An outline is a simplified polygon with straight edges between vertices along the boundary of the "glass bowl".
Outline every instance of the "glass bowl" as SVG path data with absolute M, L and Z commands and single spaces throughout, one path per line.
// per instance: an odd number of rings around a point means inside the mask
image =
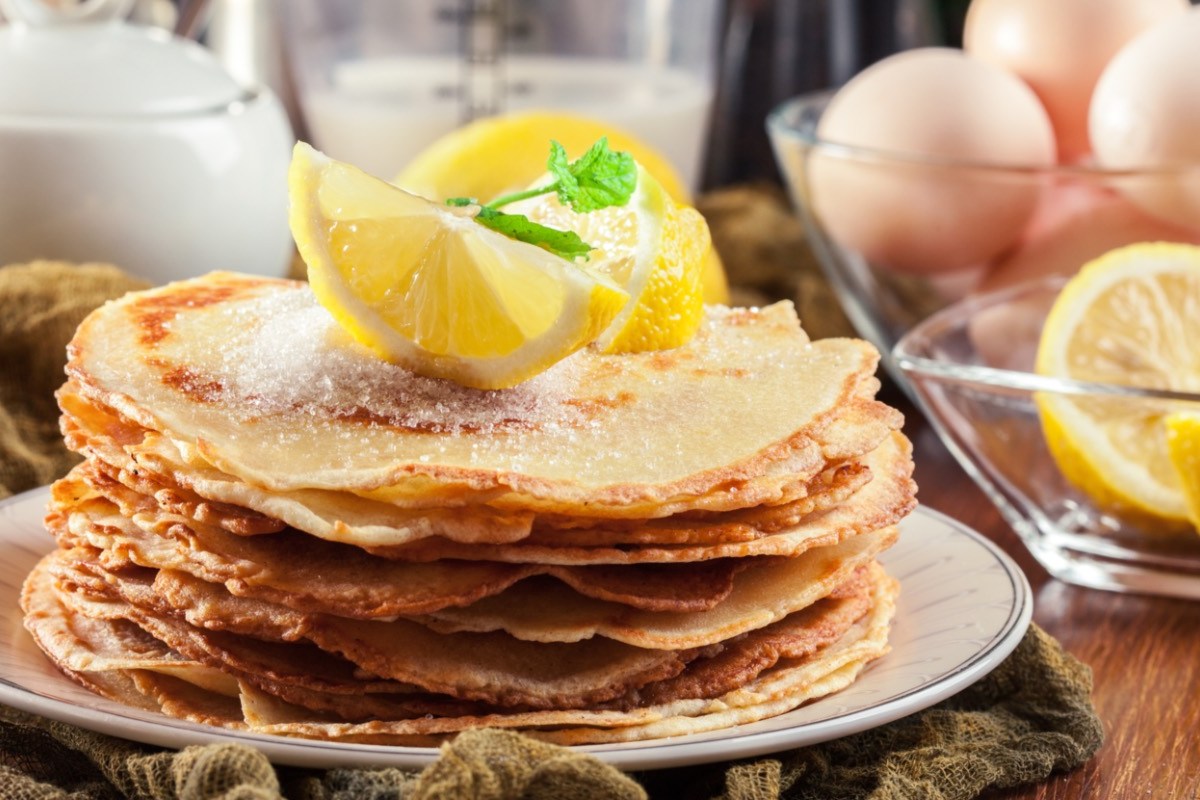
M 1068 275 L 1093 258 L 1119 246 L 1142 241 L 1200 242 L 1200 165 L 1134 170 L 1107 170 L 1086 166 L 1020 167 L 893 153 L 818 139 L 817 125 L 833 93 L 826 92 L 789 99 L 768 116 L 767 129 L 781 172 L 804 223 L 808 241 L 853 325 L 885 354 L 914 325 L 936 311 L 973 293 L 993 291 L 1049 275 Z
M 1159 415 L 1182 410 L 1200 414 L 1200 394 L 1149 390 L 1036 375 L 1032 370 L 1042 323 L 1065 280 L 1051 278 L 965 299 L 929 316 L 900 339 L 891 354 L 924 412 L 956 459 L 991 499 L 1037 561 L 1055 578 L 1092 588 L 1200 599 L 1200 535 L 1188 528 L 1165 532 L 1142 517 L 1104 507 L 1062 475 L 1047 439 L 1039 408 L 1065 397 L 1094 411 L 1143 415 L 1153 425 Z

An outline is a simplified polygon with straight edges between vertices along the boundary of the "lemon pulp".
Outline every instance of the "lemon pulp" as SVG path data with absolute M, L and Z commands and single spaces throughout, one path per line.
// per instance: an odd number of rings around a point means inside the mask
M 673 348 L 688 342 L 703 321 L 703 259 L 711 244 L 706 222 L 694 209 L 677 205 L 649 172 L 639 166 L 637 188 L 627 204 L 580 214 L 561 204 L 554 194 L 541 195 L 505 208 L 557 229 L 572 230 L 593 247 L 589 264 L 626 290 L 632 299 L 597 340 L 597 345 L 608 352 L 633 352 Z M 550 175 L 533 182 L 540 186 L 551 181 Z

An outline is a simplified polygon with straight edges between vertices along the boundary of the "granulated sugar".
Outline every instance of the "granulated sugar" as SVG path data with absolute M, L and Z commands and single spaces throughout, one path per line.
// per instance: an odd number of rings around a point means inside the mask
M 733 352 L 738 353 L 738 368 L 747 376 L 774 369 L 794 358 L 797 352 L 812 346 L 806 334 L 791 315 L 780 313 L 780 305 L 765 311 L 756 307 L 705 306 L 706 319 L 689 348 L 701 362 L 718 362 L 727 361 L 723 354 Z M 765 326 L 773 326 L 787 335 L 770 338 L 767 345 L 761 333 Z
M 515 388 L 491 391 L 468 388 L 443 379 L 424 377 L 381 359 L 353 340 L 305 288 L 277 292 L 227 308 L 231 338 L 219 354 L 219 380 L 250 416 L 292 413 L 356 418 L 393 426 L 435 432 L 471 431 L 484 433 L 498 429 L 539 427 L 549 423 L 567 423 L 579 413 L 565 402 L 572 397 L 577 375 L 570 358 Z

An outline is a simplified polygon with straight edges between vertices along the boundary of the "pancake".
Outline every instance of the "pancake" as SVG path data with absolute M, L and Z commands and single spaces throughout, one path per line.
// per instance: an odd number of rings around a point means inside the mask
M 63 600 L 74 612 L 106 619 L 126 619 L 188 658 L 230 673 L 251 676 L 328 693 L 354 695 L 368 691 L 396 694 L 414 686 L 431 693 L 503 706 L 517 705 L 538 708 L 577 707 L 610 700 L 646 683 L 677 675 L 695 654 L 645 650 L 602 639 L 574 645 L 553 645 L 517 642 L 501 634 L 444 636 L 430 632 L 421 625 L 399 621 L 387 624 L 398 639 L 385 640 L 369 627 L 377 623 L 316 621 L 305 633 L 321 641 L 321 649 L 304 642 L 271 641 L 265 637 L 278 635 L 292 620 L 261 616 L 243 620 L 259 637 L 202 629 L 165 615 L 151 613 L 118 599 L 83 598 L 79 593 L 67 593 Z M 334 654 L 340 647 L 350 650 L 345 659 Z M 375 678 L 356 678 L 356 674 L 379 675 Z
M 698 544 L 749 539 L 792 525 L 805 515 L 841 502 L 870 478 L 869 469 L 857 460 L 826 469 L 807 483 L 788 488 L 788 502 L 722 513 L 696 511 L 650 520 L 620 520 L 508 513 L 477 506 L 413 512 L 351 495 L 312 490 L 283 493 L 268 492 L 250 486 L 203 463 L 183 463 L 176 448 L 163 437 L 146 430 L 125 426 L 113 417 L 107 422 L 96 419 L 91 406 L 74 394 L 62 392 L 59 398 L 66 408 L 81 410 L 91 421 L 83 423 L 83 416 L 64 414 L 63 426 L 69 445 L 89 457 L 94 467 L 136 492 L 153 497 L 163 509 L 243 535 L 278 531 L 287 525 L 324 539 L 374 547 L 433 536 L 460 542 L 506 543 L 523 539 L 531 543 L 593 545 L 603 544 L 680 543 Z M 103 427 L 104 434 L 83 426 Z
M 128 513 L 83 482 L 69 478 L 54 484 L 55 508 L 47 517 L 47 525 L 64 548 L 84 544 L 100 549 L 103 562 L 116 568 L 127 564 L 185 571 L 203 580 L 220 583 L 239 596 L 283 603 L 297 609 L 357 618 L 374 619 L 431 612 L 450 606 L 466 605 L 536 575 L 551 575 L 584 596 L 652 611 L 698 611 L 712 608 L 732 592 L 734 576 L 754 562 L 722 559 L 694 563 L 572 566 L 459 561 L 407 562 L 375 558 L 356 548 L 324 542 L 293 531 L 247 539 L 173 515 Z M 73 474 L 86 472 L 86 464 Z
M 24 613 L 24 625 L 39 646 L 59 668 L 69 673 L 88 688 L 121 703 L 138 696 L 130 681 L 119 678 L 122 670 L 153 670 L 169 674 L 184 675 L 211 691 L 236 692 L 236 682 L 223 673 L 181 655 L 128 620 L 107 620 L 69 613 L 59 594 L 52 590 L 52 565 L 69 561 L 71 557 L 60 551 L 42 560 L 24 583 L 20 602 Z
M 115 569 L 128 564 L 184 572 L 242 598 L 286 606 L 294 611 L 371 619 L 420 614 L 435 628 L 480 631 L 502 629 L 531 640 L 562 641 L 605 635 L 642 646 L 679 647 L 711 643 L 713 630 L 740 632 L 768 622 L 821 596 L 822 587 L 868 560 L 895 541 L 895 530 L 889 528 L 845 538 L 836 544 L 813 549 L 797 557 L 724 560 L 730 585 L 697 610 L 666 601 L 668 592 L 679 594 L 689 586 L 704 591 L 704 573 L 681 587 L 672 574 L 695 566 L 686 564 L 602 568 L 596 580 L 588 567 L 522 566 L 476 562 L 409 563 L 374 559 L 360 552 L 340 556 L 319 553 L 335 546 L 305 540 L 258 537 L 248 540 L 167 521 L 171 536 L 151 535 L 129 519 L 93 500 L 102 510 L 70 515 L 66 523 L 75 538 L 63 538 L 64 545 L 84 542 L 100 550 L 99 561 Z M 635 609 L 628 603 L 636 597 L 603 591 L 621 581 L 611 573 L 633 570 L 627 581 L 630 593 L 640 586 L 663 592 L 654 608 Z M 522 572 L 569 576 L 558 592 L 553 585 L 515 586 Z M 652 582 L 651 566 L 659 567 L 659 583 Z M 496 596 L 486 603 L 482 586 Z M 179 547 L 184 537 L 194 543 Z
M 146 670 L 128 670 L 123 673 L 141 701 L 151 705 L 156 711 L 194 723 L 240 730 L 248 728 L 241 710 L 240 690 L 232 696 L 205 690 L 201 687 L 176 677 Z
M 346 723 L 314 718 L 311 711 L 282 702 L 276 697 L 248 686 L 242 689 L 242 714 L 247 725 L 256 732 L 338 741 L 388 745 L 412 745 L 430 741 L 426 738 L 479 727 L 516 728 L 535 738 L 570 745 L 642 740 L 722 729 L 781 714 L 849 685 L 869 662 L 887 653 L 887 629 L 894 610 L 895 585 L 889 581 L 876 589 L 872 611 L 832 644 L 805 658 L 785 659 L 736 690 L 715 698 L 678 699 L 672 702 L 625 711 L 605 710 L 568 710 L 479 715 L 474 717 L 371 721 L 362 723 Z
M 777 664 L 807 659 L 844 636 L 875 605 L 873 614 L 879 614 L 879 594 L 894 591 L 890 581 L 877 568 L 858 573 L 841 591 L 754 636 L 743 638 L 714 658 L 698 658 L 701 665 L 688 679 L 648 684 L 648 688 L 628 694 L 612 707 L 637 720 L 639 704 L 679 703 L 680 699 L 702 700 L 728 693 L 730 686 L 774 668 Z M 249 643 L 241 649 L 264 648 L 263 664 L 276 666 L 275 672 L 246 671 L 247 665 L 262 666 L 232 657 L 233 667 L 224 671 L 240 676 L 239 691 L 244 693 L 248 682 L 279 699 L 281 695 L 328 707 L 331 713 L 345 715 L 353 708 L 365 716 L 377 717 L 384 710 L 408 720 L 434 710 L 446 717 L 454 716 L 452 712 L 496 715 L 514 713 L 493 707 L 473 706 L 410 692 L 371 695 L 366 692 L 329 693 L 338 686 L 315 686 L 309 677 L 288 679 L 285 657 L 270 658 L 271 650 L 266 645 Z M 170 633 L 175 623 L 153 618 L 118 601 L 82 596 L 78 591 L 56 592 L 48 578 L 52 572 L 73 575 L 69 557 L 51 556 L 29 577 L 23 601 L 31 612 L 27 625 L 36 633 L 53 615 L 44 610 L 53 607 L 66 617 L 65 609 L 96 615 L 96 619 L 117 627 L 131 617 L 144 621 L 152 619 L 151 627 Z M 102 659 L 62 664 L 69 671 L 81 666 L 84 673 L 143 670 L 174 676 L 218 694 L 229 695 L 229 681 L 208 684 L 195 678 L 195 671 L 166 669 L 164 665 L 186 662 L 174 653 L 157 648 L 157 659 L 147 656 L 135 662 L 102 663 Z M 58 626 L 83 631 L 71 649 L 77 652 L 100 648 L 107 635 L 97 635 L 98 626 L 70 626 L 60 618 Z M 375 692 L 386 692 L 387 683 L 373 682 Z M 212 635 L 207 632 L 196 632 L 200 640 Z M 600 708 L 594 704 L 592 711 L 581 712 L 590 715 Z M 86 573 L 78 583 L 88 584 Z
M 208 698 L 202 705 L 230 707 L 228 703 L 214 702 L 213 695 L 233 699 L 232 709 L 238 709 L 239 681 L 252 680 L 269 688 L 283 699 L 320 699 L 321 705 L 358 710 L 360 716 L 396 715 L 418 716 L 433 712 L 457 714 L 477 712 L 481 706 L 423 694 L 415 687 L 354 676 L 354 666 L 301 645 L 287 648 L 229 638 L 207 641 L 202 635 L 195 640 L 208 648 L 201 660 L 185 657 L 129 620 L 130 609 L 104 596 L 105 583 L 81 571 L 70 558 L 77 553 L 62 552 L 43 561 L 26 582 L 21 603 L 26 613 L 25 626 L 59 669 L 92 690 L 119 702 L 160 709 L 142 696 L 148 678 L 142 673 L 151 672 L 190 684 L 192 698 Z M 64 570 L 70 590 L 61 589 Z M 212 723 L 189 714 L 185 718 Z M 55 574 L 61 588 L 53 589 Z
M 349 341 L 303 285 L 222 273 L 134 294 L 107 304 L 84 320 L 69 348 L 68 373 L 88 399 L 189 446 L 223 472 L 270 491 L 309 489 L 344 491 L 394 503 L 402 498 L 431 508 L 455 500 L 503 508 L 575 515 L 646 518 L 670 503 L 681 511 L 711 495 L 727 498 L 730 508 L 758 505 L 770 491 L 747 483 L 786 463 L 787 477 L 807 481 L 826 467 L 821 438 L 848 402 L 872 384 L 878 353 L 860 340 L 807 340 L 789 303 L 760 310 L 712 310 L 693 341 L 676 350 L 612 356 L 583 351 L 523 385 L 503 392 L 483 392 L 417 376 L 382 362 Z M 866 452 L 899 421 L 895 411 L 869 400 L 878 425 L 856 427 L 863 435 L 838 444 L 840 456 Z
M 406 542 L 434 535 L 464 542 L 505 542 L 519 540 L 531 533 L 532 513 L 506 512 L 481 506 L 467 508 L 407 510 L 388 503 L 331 491 L 307 490 L 280 493 L 262 490 L 217 470 L 202 459 L 185 460 L 170 439 L 120 417 L 116 412 L 82 398 L 69 383 L 58 392 L 58 399 L 64 413 L 61 422 L 67 446 L 99 465 L 105 465 L 109 474 L 140 493 L 151 495 L 173 510 L 243 535 L 281 530 L 287 524 L 328 540 L 381 546 Z
M 421 523 L 422 514 L 406 515 L 395 510 L 414 506 L 401 497 L 384 506 L 353 494 L 312 490 L 281 492 L 262 489 L 222 472 L 204 459 L 193 444 L 171 439 L 136 424 L 116 411 L 82 396 L 76 383 L 70 381 L 58 391 L 64 437 L 68 447 L 91 459 L 100 460 L 122 470 L 154 473 L 159 481 L 175 481 L 209 499 L 252 508 L 287 519 L 287 513 L 316 516 L 313 526 L 288 518 L 290 524 L 326 538 L 338 539 L 336 526 L 346 522 L 340 517 L 361 518 L 374 525 L 389 515 Z M 714 513 L 748 507 L 746 498 L 753 498 L 765 508 L 809 497 L 808 473 L 792 474 L 791 466 L 806 470 L 812 459 L 805 457 L 771 463 L 763 473 L 737 486 L 735 492 L 717 492 L 710 496 L 664 502 L 634 522 L 674 515 Z M 851 398 L 822 433 L 821 452 L 831 466 L 845 464 L 879 444 L 899 423 L 896 412 L 880 414 L 882 406 L 866 395 Z M 461 527 L 468 522 L 485 522 L 514 531 L 503 535 L 506 542 L 528 532 L 528 514 L 500 511 L 484 504 L 468 506 L 476 513 L 443 514 L 445 507 L 463 509 L 465 500 L 438 496 L 441 508 L 420 508 L 436 523 Z M 544 528 L 603 527 L 620 529 L 620 525 L 603 517 L 542 513 L 537 516 Z M 468 528 L 461 535 L 452 529 L 439 535 L 466 541 L 486 538 Z M 363 545 L 375 541 L 367 530 Z M 824 485 L 819 474 L 814 485 Z M 525 520 L 524 532 L 518 527 Z
M 456 558 L 470 558 L 511 563 L 533 563 L 566 565 L 611 564 L 676 563 L 719 558 L 742 558 L 756 556 L 797 556 L 813 548 L 834 544 L 849 536 L 894 525 L 915 507 L 916 486 L 912 479 L 911 443 L 900 433 L 894 432 L 878 448 L 862 460 L 872 474 L 872 480 L 834 507 L 804 517 L 794 525 L 771 534 L 750 539 L 703 545 L 665 545 L 577 547 L 534 544 L 524 541 L 501 545 L 478 544 L 464 545 L 442 539 L 427 539 L 403 546 L 365 549 L 376 555 L 413 561 L 431 561 Z
M 872 479 L 870 470 L 860 459 L 829 468 L 806 485 L 802 496 L 778 505 L 766 505 L 726 512 L 693 511 L 650 520 L 585 520 L 581 518 L 536 518 L 531 535 L 521 542 L 530 545 L 587 547 L 656 544 L 682 544 L 701 545 L 735 541 L 747 541 L 791 527 L 810 514 L 841 504 Z
M 681 613 L 714 608 L 729 597 L 738 578 L 745 584 L 760 583 L 786 590 L 789 585 L 785 579 L 767 580 L 766 575 L 788 571 L 770 566 L 778 562 L 768 558 L 721 559 L 713 563 L 632 564 L 608 569 L 585 566 L 457 561 L 408 562 L 373 558 L 353 549 L 331 554 L 334 546 L 293 533 L 246 539 L 170 517 L 124 517 L 107 500 L 75 498 L 71 513 L 51 512 L 46 521 L 65 547 L 85 543 L 101 550 L 103 563 L 116 567 L 128 564 L 185 571 L 203 580 L 225 585 L 234 595 L 287 605 L 293 609 L 363 619 L 385 619 L 401 615 L 428 614 L 451 607 L 469 605 L 489 596 L 501 594 L 519 581 L 538 574 L 556 576 L 583 597 L 657 613 L 672 610 Z M 879 536 L 835 527 L 815 535 L 805 527 L 797 536 L 822 539 L 820 547 L 808 547 L 790 560 L 793 571 L 810 550 L 818 560 L 828 553 L 867 548 Z
M 697 612 L 660 612 L 642 611 L 581 596 L 559 585 L 541 585 L 530 581 L 504 593 L 461 608 L 449 608 L 414 618 L 433 629 L 443 633 L 504 631 L 520 639 L 535 641 L 580 641 L 597 635 L 648 648 L 671 648 L 698 647 L 722 641 L 776 622 L 826 596 L 895 541 L 896 531 L 890 528 L 850 538 L 836 545 L 814 549 L 796 558 L 749 558 L 756 564 L 735 576 L 733 592 L 713 609 Z
M 461 608 L 394 621 L 369 621 L 353 628 L 366 643 L 384 640 L 403 642 L 414 621 L 441 633 L 502 631 L 522 640 L 534 642 L 577 642 L 600 636 L 643 648 L 677 650 L 706 646 L 766 626 L 827 596 L 896 540 L 895 529 L 885 529 L 789 559 L 757 559 L 737 574 L 732 592 L 720 603 L 704 611 L 646 611 L 583 596 L 556 582 L 528 581 L 492 598 Z M 286 605 L 234 594 L 218 583 L 210 583 L 180 570 L 160 570 L 153 590 L 142 601 L 126 596 L 127 601 L 142 605 L 152 602 L 172 603 L 171 608 L 194 626 L 287 641 L 308 637 L 323 648 L 347 652 L 333 642 L 348 638 L 353 620 L 335 615 L 306 613 Z M 436 650 L 441 640 L 434 636 L 422 645 Z M 324 640 L 320 631 L 336 627 L 340 630 Z M 432 651 L 420 651 L 421 657 L 432 657 Z
M 852 463 L 823 472 L 810 488 L 810 496 L 781 506 L 752 509 L 718 515 L 684 516 L 639 522 L 621 521 L 620 527 L 608 528 L 615 522 L 601 521 L 606 527 L 594 528 L 535 526 L 526 543 L 559 546 L 588 546 L 662 543 L 701 545 L 732 541 L 746 541 L 776 532 L 795 524 L 808 515 L 844 501 L 871 478 L 865 464 Z M 117 469 L 105 462 L 92 460 L 75 473 L 122 508 L 123 515 L 151 511 L 156 507 L 165 513 L 241 535 L 279 532 L 288 528 L 283 523 L 253 511 L 210 500 L 168 486 L 143 468 Z M 117 491 L 114 482 L 121 483 L 129 492 Z M 343 537 L 323 535 L 319 538 L 338 540 Z

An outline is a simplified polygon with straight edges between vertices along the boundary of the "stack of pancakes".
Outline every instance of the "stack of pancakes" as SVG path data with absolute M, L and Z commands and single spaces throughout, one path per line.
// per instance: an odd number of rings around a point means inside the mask
M 915 502 L 910 453 L 898 413 L 875 400 L 877 352 L 859 340 L 808 341 L 788 303 L 759 310 L 712 309 L 694 341 L 676 350 L 627 355 L 582 351 L 515 389 L 485 392 L 415 375 L 377 359 L 347 338 L 303 284 L 216 274 L 125 297 L 98 310 L 82 324 L 70 348 L 67 383 L 59 393 L 65 442 L 86 460 L 55 486 L 46 524 L 60 545 L 29 576 L 23 597 L 27 629 L 62 672 L 104 696 L 185 719 L 273 734 L 369 743 L 429 744 L 469 727 L 510 727 L 559 743 L 627 741 L 721 728 L 781 713 L 851 683 L 867 663 L 885 653 L 897 588 L 876 561 Z

